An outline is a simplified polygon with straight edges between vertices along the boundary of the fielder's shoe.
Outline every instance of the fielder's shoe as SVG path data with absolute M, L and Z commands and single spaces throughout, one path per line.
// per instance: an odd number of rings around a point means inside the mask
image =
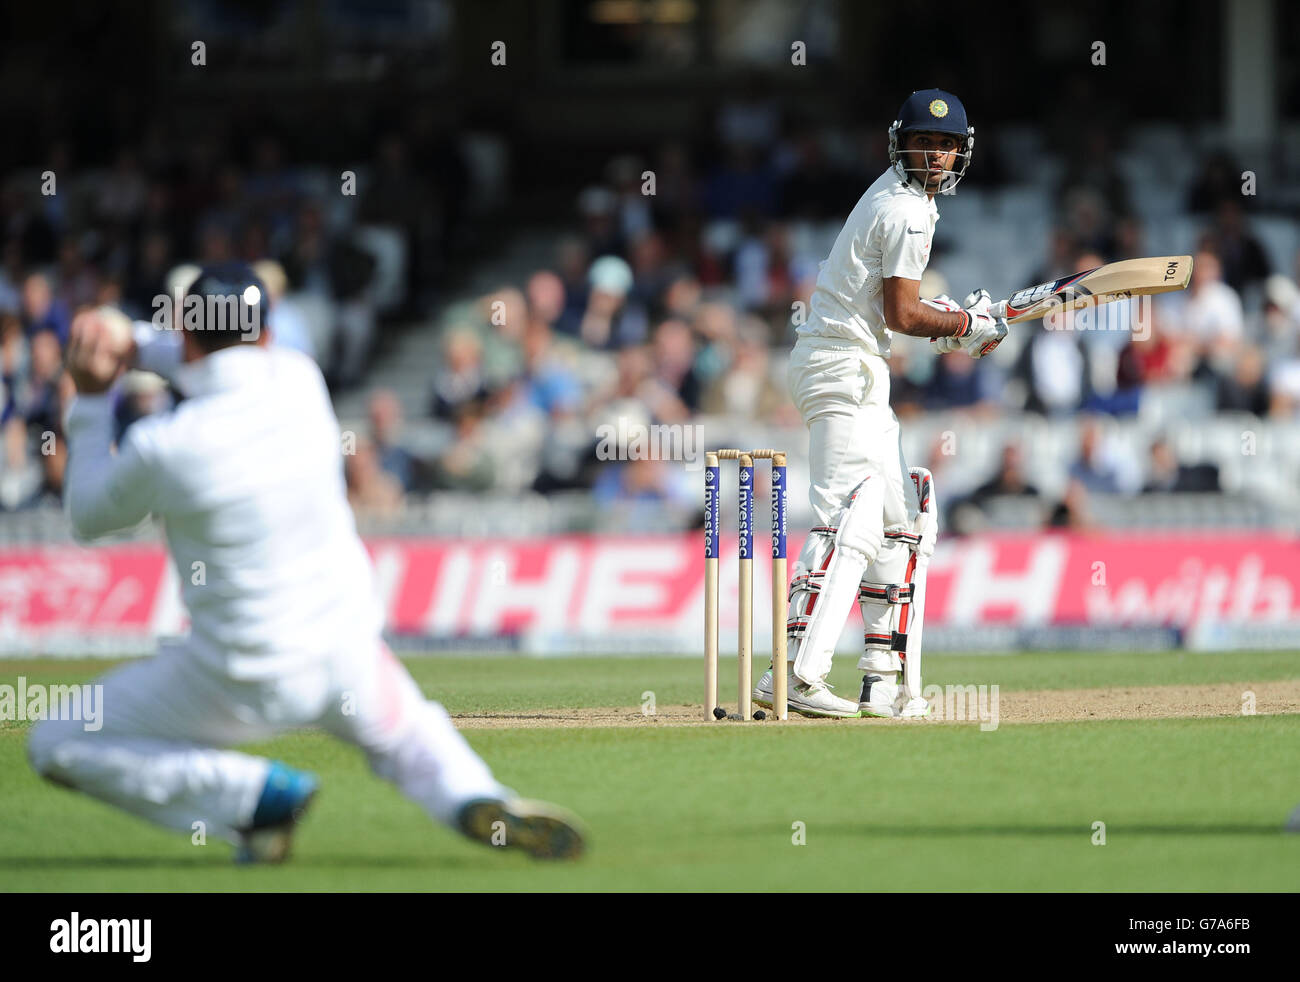
M 236 863 L 281 863 L 288 857 L 294 830 L 317 794 L 319 783 L 314 775 L 291 768 L 277 761 L 273 761 L 255 811 L 251 825 L 240 832 L 241 838 L 235 857 Z
M 512 798 L 507 800 L 499 799 L 479 799 L 462 806 L 457 818 L 458 827 L 466 837 L 490 846 L 521 849 L 538 859 L 577 859 L 585 848 L 585 830 L 577 817 L 556 805 L 534 800 Z
M 899 689 L 896 681 L 884 678 L 879 674 L 866 674 L 863 678 L 859 707 L 863 716 L 883 718 L 892 718 L 895 714 L 895 703 L 898 697 Z
M 927 700 L 922 697 L 914 697 L 908 698 L 905 693 L 901 691 L 895 703 L 895 715 L 901 718 L 924 718 L 929 716 L 931 712 L 931 707 Z
M 810 717 L 857 718 L 861 715 L 858 705 L 850 700 L 840 698 L 829 691 L 831 687 L 824 682 L 809 684 L 792 679 L 788 694 L 788 709 Z

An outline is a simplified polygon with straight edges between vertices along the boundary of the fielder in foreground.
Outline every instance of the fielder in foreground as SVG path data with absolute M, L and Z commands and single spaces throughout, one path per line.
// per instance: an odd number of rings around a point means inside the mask
M 946 297 L 922 302 L 919 290 L 938 216 L 935 194 L 952 192 L 970 165 L 975 137 L 959 99 L 932 88 L 909 95 L 889 131 L 891 167 L 862 195 L 819 272 L 808 321 L 800 326 L 788 369 L 792 396 L 810 433 L 810 502 L 818 520 L 792 570 L 787 665 L 790 709 L 814 717 L 924 717 L 930 710 L 921 693 L 920 659 L 926 567 L 935 545 L 937 505 L 929 471 L 907 467 L 901 451 L 899 423 L 889 404 L 889 353 L 892 332 L 935 340 L 940 351 L 963 349 L 977 359 L 993 351 L 1007 334 L 1006 320 L 991 313 L 989 293 L 976 290 L 961 307 Z M 834 695 L 826 684 L 836 644 L 855 600 L 860 603 L 865 630 L 862 689 L 857 702 Z M 762 675 L 752 695 L 757 703 L 771 705 L 772 671 Z
M 46 720 L 33 726 L 28 745 L 31 764 L 40 775 L 161 824 L 190 833 L 198 823 L 235 844 L 246 861 L 280 861 L 287 855 L 293 830 L 317 790 L 316 778 L 286 765 L 226 748 L 295 727 L 317 726 L 362 748 L 375 772 L 391 781 L 435 819 L 482 843 L 519 848 L 539 858 L 573 858 L 582 851 L 584 838 L 577 820 L 555 806 L 522 800 L 496 781 L 438 704 L 427 700 L 381 639 L 371 568 L 344 494 L 340 433 L 322 377 L 310 358 L 269 344 L 263 321 L 265 289 L 247 266 L 204 269 L 184 298 L 184 330 L 126 329 L 99 310 L 79 315 L 72 327 L 66 362 L 78 392 L 66 420 L 70 452 L 65 499 L 73 530 L 84 540 L 135 525 L 151 515 L 163 520 L 193 626 L 188 636 L 103 677 L 103 728 L 90 733 L 74 720 Z M 135 422 L 113 455 L 111 387 L 128 362 L 171 376 L 186 398 L 174 412 Z

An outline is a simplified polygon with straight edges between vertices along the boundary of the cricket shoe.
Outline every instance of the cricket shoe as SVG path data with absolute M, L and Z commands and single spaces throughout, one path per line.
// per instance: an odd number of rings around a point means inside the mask
M 586 834 L 581 822 L 575 815 L 555 805 L 546 802 L 516 798 L 504 799 L 477 799 L 463 806 L 457 816 L 458 829 L 468 838 L 494 847 L 522 849 L 537 859 L 569 860 L 578 858 L 584 851 Z
M 759 678 L 751 694 L 751 700 L 758 705 L 772 710 L 774 701 L 773 672 L 770 667 Z M 787 693 L 792 692 L 798 681 L 792 674 L 787 676 Z
M 899 688 L 896 681 L 888 680 L 877 674 L 867 674 L 863 676 L 862 688 L 858 705 L 862 715 L 867 717 L 890 718 L 896 716 L 895 707 L 899 694 Z
M 894 705 L 895 715 L 901 718 L 927 718 L 931 712 L 931 707 L 928 701 L 922 697 L 906 697 L 905 693 L 901 692 Z
M 282 862 L 288 857 L 295 828 L 302 819 L 317 793 L 319 785 L 318 779 L 310 773 L 297 770 L 277 761 L 273 761 L 249 827 L 240 831 L 240 840 L 234 860 L 242 864 Z
M 809 717 L 858 718 L 861 714 L 858 705 L 850 700 L 836 696 L 830 691 L 831 687 L 823 681 L 810 684 L 792 680 L 788 695 L 788 709 Z

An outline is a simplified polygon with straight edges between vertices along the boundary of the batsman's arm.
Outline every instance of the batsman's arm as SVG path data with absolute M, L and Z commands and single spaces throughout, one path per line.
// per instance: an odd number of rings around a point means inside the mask
M 883 304 L 886 323 L 891 330 L 909 336 L 921 338 L 933 338 L 952 337 L 963 333 L 970 323 L 970 314 L 964 311 L 943 311 L 922 303 L 919 296 L 920 281 L 898 277 L 886 277 L 883 282 Z

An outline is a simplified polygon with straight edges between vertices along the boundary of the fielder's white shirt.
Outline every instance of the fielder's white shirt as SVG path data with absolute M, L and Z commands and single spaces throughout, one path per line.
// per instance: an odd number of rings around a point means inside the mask
M 373 646 L 383 619 L 373 591 L 371 566 L 346 499 L 339 428 L 321 373 L 309 357 L 289 349 L 240 343 L 168 372 L 187 397 L 173 412 L 141 419 L 128 428 L 116 455 L 110 450 L 114 429 L 111 394 L 76 397 L 64 424 L 69 446 L 64 505 L 77 537 L 87 539 L 132 526 L 150 515 L 161 518 L 191 618 L 190 648 L 200 660 L 233 679 L 262 679 L 283 675 L 347 646 Z M 140 362 L 155 370 L 166 369 L 159 354 L 175 358 L 177 337 L 160 331 L 157 345 L 142 346 Z M 148 337 L 137 326 L 137 341 Z
M 889 356 L 891 332 L 885 322 L 883 302 L 883 280 L 891 276 L 920 280 L 928 262 L 934 229 L 940 214 L 935 204 L 925 193 L 902 181 L 897 170 L 890 168 L 866 191 L 851 213 L 836 240 L 827 260 L 821 264 L 807 321 L 796 329 L 800 335 L 861 342 L 869 352 L 885 357 Z

